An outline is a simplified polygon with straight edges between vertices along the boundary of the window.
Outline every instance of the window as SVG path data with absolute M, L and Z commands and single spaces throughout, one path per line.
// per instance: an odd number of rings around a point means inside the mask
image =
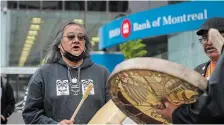
M 61 10 L 62 8 L 62 4 L 63 6 L 62 1 L 42 1 L 42 9 L 56 10 Z
M 22 9 L 40 9 L 41 5 L 40 1 L 19 1 L 18 4 L 19 4 L 19 8 Z
M 19 5 L 19 9 L 41 9 L 42 6 L 42 9 L 57 10 L 61 10 L 62 8 L 62 1 L 7 1 L 7 7 L 10 9 L 16 9 L 17 7 L 17 5 Z
M 84 1 L 65 1 L 65 10 L 80 10 L 84 11 L 85 5 L 84 7 L 85 3 Z
M 112 12 L 126 12 L 128 9 L 128 1 L 109 1 L 109 11 Z
M 106 1 L 88 1 L 87 3 L 88 7 L 88 11 L 106 11 Z
M 16 9 L 17 7 L 17 1 L 7 1 L 7 8 L 12 9 Z

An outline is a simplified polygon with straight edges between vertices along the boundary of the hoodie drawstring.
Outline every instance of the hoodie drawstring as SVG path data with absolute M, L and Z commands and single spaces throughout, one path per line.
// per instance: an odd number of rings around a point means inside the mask
M 68 69 L 68 78 L 70 83 L 72 83 L 72 81 L 71 70 L 70 72 L 71 68 L 69 66 Z
M 77 88 L 80 95 L 80 91 L 82 91 L 80 87 L 81 86 L 80 83 L 81 85 L 80 78 L 81 74 L 80 76 L 81 72 L 81 67 L 76 68 L 78 69 L 77 78 L 76 85 L 77 83 L 78 87 L 79 88 Z M 73 87 L 73 83 L 74 85 L 73 80 L 75 77 L 73 77 L 72 73 L 71 69 L 72 71 L 71 67 L 68 67 L 68 77 L 69 81 L 72 86 L 71 88 L 73 88 Z M 75 84 L 74 88 L 76 88 L 76 86 Z
M 80 77 L 81 71 L 81 67 L 78 67 L 78 82 L 80 82 Z

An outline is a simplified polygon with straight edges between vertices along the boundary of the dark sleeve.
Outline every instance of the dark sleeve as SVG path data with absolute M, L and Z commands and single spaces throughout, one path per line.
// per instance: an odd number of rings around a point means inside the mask
M 223 115 L 222 117 L 224 118 L 224 55 L 223 52 L 219 59 L 215 68 L 209 80 L 208 93 L 208 94 L 212 100 L 216 105 L 215 107 L 219 109 L 220 114 L 222 114 Z
M 199 123 L 224 123 L 224 85 L 224 54 L 222 54 L 219 59 L 216 65 L 215 69 L 212 74 L 209 80 L 208 89 L 208 100 L 204 103 L 201 114 L 200 115 Z
M 173 112 L 172 117 L 172 121 L 173 119 L 172 123 L 175 124 L 192 124 L 197 123 L 198 119 L 198 115 L 199 115 L 203 106 L 203 105 L 205 102 L 207 98 L 208 97 L 206 93 L 205 93 L 199 97 L 195 103 L 189 104 L 184 104 L 179 107 Z
M 208 99 L 208 95 L 205 93 L 200 96 L 199 97 L 195 103 L 190 104 L 186 104 L 182 105 L 175 110 L 172 115 L 172 121 L 173 119 L 172 123 L 175 124 L 193 124 L 198 122 L 199 115 L 203 106 L 203 105 L 206 101 Z M 193 69 L 199 73 L 202 73 L 202 67 L 204 67 L 208 62 L 197 66 L 197 67 Z
M 6 107 L 5 111 L 2 115 L 7 118 L 8 117 L 12 114 L 15 108 L 15 100 L 12 87 L 9 83 L 6 83 Z
M 105 87 L 105 91 L 106 95 L 105 94 L 106 98 L 105 103 L 107 103 L 110 99 L 108 87 L 108 79 L 110 74 L 108 70 L 106 68 L 105 73 L 105 85 L 106 83 Z
M 44 114 L 43 93 L 42 91 L 43 83 L 42 79 L 38 70 L 31 79 L 29 83 L 28 92 L 26 99 L 25 104 L 24 110 L 22 114 L 25 124 L 57 124 L 57 122 L 52 119 L 45 116 Z

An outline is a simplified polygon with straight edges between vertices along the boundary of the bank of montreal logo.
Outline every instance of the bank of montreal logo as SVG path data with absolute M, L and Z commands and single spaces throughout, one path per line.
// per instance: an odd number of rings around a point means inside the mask
M 126 38 L 130 35 L 131 31 L 131 23 L 128 19 L 124 19 L 126 20 L 123 20 L 121 27 L 121 33 L 124 38 Z

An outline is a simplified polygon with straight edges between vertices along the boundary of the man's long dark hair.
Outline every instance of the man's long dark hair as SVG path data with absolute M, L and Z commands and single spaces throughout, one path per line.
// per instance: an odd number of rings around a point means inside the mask
M 59 48 L 58 47 L 59 43 L 60 44 L 63 37 L 64 30 L 66 26 L 71 25 L 77 25 L 81 27 L 85 30 L 85 38 L 86 55 L 83 57 L 88 57 L 91 50 L 90 51 L 91 45 L 91 44 L 87 35 L 86 29 L 84 27 L 84 26 L 77 22 L 71 21 L 68 22 L 63 25 L 62 26 L 57 33 L 55 38 L 54 39 L 53 43 L 49 46 L 47 54 L 45 58 L 45 62 L 48 63 L 54 63 L 58 61 L 62 56 Z

